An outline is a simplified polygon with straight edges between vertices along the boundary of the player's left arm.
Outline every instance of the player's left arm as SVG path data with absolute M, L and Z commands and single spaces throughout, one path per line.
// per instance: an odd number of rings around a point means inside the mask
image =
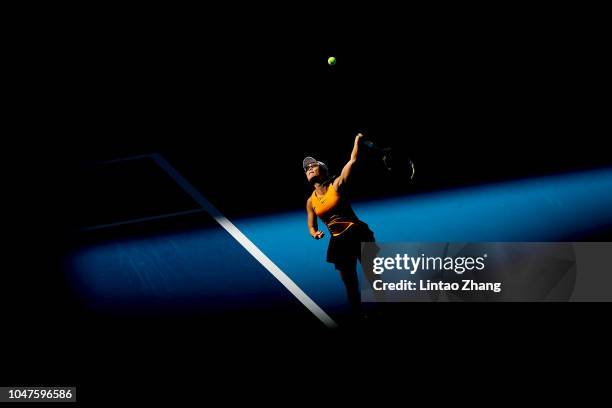
M 355 138 L 353 149 L 349 160 L 343 168 L 339 177 L 334 180 L 334 187 L 337 191 L 345 183 L 346 183 L 351 173 L 353 165 L 357 162 L 359 149 L 360 141 L 364 134 L 358 133 Z

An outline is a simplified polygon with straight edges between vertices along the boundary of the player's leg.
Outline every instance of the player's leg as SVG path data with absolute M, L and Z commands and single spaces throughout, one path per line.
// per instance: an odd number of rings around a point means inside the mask
M 380 276 L 375 274 L 373 270 L 373 260 L 377 255 L 381 248 L 376 243 L 374 232 L 364 223 L 359 226 L 360 230 L 359 238 L 360 242 L 359 245 L 361 249 L 361 243 L 366 243 L 370 245 L 369 249 L 358 253 L 358 259 L 360 263 L 363 274 L 369 284 L 368 290 L 372 290 L 374 286 L 375 281 L 382 278 Z M 380 291 L 372 291 L 377 302 L 383 302 L 385 299 L 384 292 Z
M 335 265 L 339 272 L 345 287 L 349 303 L 353 314 L 358 315 L 361 313 L 361 295 L 357 273 L 356 264 L 356 260 L 348 261 Z

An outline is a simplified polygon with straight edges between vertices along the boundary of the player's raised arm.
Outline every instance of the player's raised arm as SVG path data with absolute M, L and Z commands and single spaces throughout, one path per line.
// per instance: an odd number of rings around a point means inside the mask
M 335 180 L 334 184 L 334 188 L 339 189 L 347 180 L 351 172 L 353 164 L 357 161 L 358 157 L 359 147 L 360 141 L 364 134 L 358 133 L 355 138 L 354 144 L 349 161 L 345 165 L 342 170 L 340 176 Z

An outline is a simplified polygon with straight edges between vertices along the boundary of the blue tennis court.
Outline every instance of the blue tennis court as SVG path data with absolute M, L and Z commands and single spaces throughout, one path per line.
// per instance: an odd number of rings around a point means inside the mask
M 186 200 L 178 213 L 164 207 L 165 215 L 152 212 L 134 221 L 124 220 L 83 231 L 84 235 L 105 231 L 105 238 L 80 247 L 69 255 L 67 262 L 72 288 L 87 307 L 97 311 L 116 313 L 198 313 L 231 317 L 247 312 L 254 317 L 276 315 L 279 323 L 299 321 L 334 327 L 348 311 L 344 287 L 333 266 L 324 261 L 328 238 L 318 241 L 312 240 L 307 232 L 305 212 L 301 210 L 264 216 L 229 220 L 223 216 L 223 210 L 210 203 L 159 154 L 144 160 L 152 159 L 194 202 Z M 597 229 L 609 229 L 612 225 L 612 169 L 600 169 L 433 193 L 352 203 L 357 215 L 368 223 L 380 242 L 459 241 L 544 241 L 577 240 Z M 186 227 L 128 237 L 113 238 L 113 232 L 131 224 L 147 224 L 163 218 L 171 224 L 182 218 Z

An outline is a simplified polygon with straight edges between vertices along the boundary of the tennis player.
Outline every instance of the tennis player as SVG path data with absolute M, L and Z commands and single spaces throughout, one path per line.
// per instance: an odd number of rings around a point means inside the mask
M 374 234 L 366 224 L 357 217 L 345 195 L 345 186 L 350 182 L 351 172 L 358 159 L 360 142 L 363 136 L 360 132 L 355 139 L 353 148 L 349 160 L 343 168 L 339 176 L 329 176 L 329 170 L 325 164 L 311 157 L 306 157 L 303 161 L 303 167 L 309 184 L 313 186 L 313 191 L 306 204 L 308 228 L 311 236 L 318 241 L 326 234 L 318 229 L 317 216 L 326 225 L 331 235 L 327 252 L 327 262 L 332 263 L 339 272 L 346 289 L 348 299 L 354 315 L 362 316 L 361 299 L 356 267 L 358 259 L 361 263 L 361 242 L 375 242 Z

